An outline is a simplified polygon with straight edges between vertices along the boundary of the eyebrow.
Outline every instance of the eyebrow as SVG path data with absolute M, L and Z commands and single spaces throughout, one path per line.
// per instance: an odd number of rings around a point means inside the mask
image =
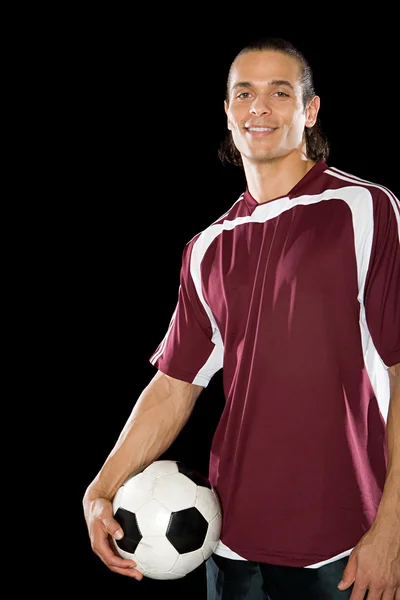
M 287 80 L 272 80 L 267 83 L 267 85 L 274 86 L 286 86 L 293 90 L 294 92 L 294 86 Z M 248 88 L 253 87 L 252 83 L 248 81 L 243 81 L 235 83 L 232 87 L 232 91 L 240 87 Z

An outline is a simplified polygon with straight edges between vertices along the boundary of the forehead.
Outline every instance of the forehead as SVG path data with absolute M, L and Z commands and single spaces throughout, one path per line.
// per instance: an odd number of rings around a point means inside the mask
M 231 68 L 229 83 L 229 89 L 239 81 L 247 81 L 256 84 L 264 84 L 268 81 L 273 80 L 287 80 L 294 86 L 297 84 L 300 76 L 300 64 L 296 58 L 277 51 L 266 50 L 264 51 L 250 51 L 236 58 Z

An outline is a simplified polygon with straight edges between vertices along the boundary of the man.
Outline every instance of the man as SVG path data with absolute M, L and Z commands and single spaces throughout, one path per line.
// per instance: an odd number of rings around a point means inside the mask
M 219 494 L 223 508 L 222 540 L 207 564 L 208 600 L 317 600 L 334 598 L 400 600 L 400 220 L 398 199 L 387 189 L 327 165 L 328 146 L 319 128 L 320 98 L 314 93 L 312 72 L 304 56 L 285 40 L 267 39 L 246 47 L 234 60 L 229 73 L 225 106 L 229 135 L 220 157 L 243 167 L 247 183 L 246 190 L 221 218 L 190 240 L 184 248 L 178 302 L 166 335 L 150 359 L 158 371 L 139 397 L 117 443 L 84 496 L 84 510 L 93 550 L 113 572 L 142 579 L 133 562 L 115 556 L 108 541 L 123 535 L 112 513 L 111 499 L 127 476 L 144 468 L 168 448 L 185 425 L 200 394 L 221 367 L 226 403 L 212 441 L 209 477 Z

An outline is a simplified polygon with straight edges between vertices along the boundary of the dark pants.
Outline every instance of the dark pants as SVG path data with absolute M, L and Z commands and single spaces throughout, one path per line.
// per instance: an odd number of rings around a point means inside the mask
M 248 561 L 229 559 L 213 554 L 206 562 L 207 584 L 207 600 L 349 600 L 353 586 L 343 591 L 339 590 L 337 586 L 342 577 L 345 568 L 348 561 L 348 556 L 317 568 L 303 568 L 279 566 Z

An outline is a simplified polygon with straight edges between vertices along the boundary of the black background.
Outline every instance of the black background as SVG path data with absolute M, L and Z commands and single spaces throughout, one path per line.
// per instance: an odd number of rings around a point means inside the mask
M 268 11 L 242 6 L 232 25 L 223 21 L 218 25 L 201 11 L 172 17 L 161 27 L 162 17 L 156 9 L 149 15 L 88 14 L 74 18 L 58 63 L 65 111 L 56 133 L 64 139 L 62 160 L 54 161 L 62 191 L 51 236 L 59 251 L 54 277 L 58 284 L 50 302 L 57 313 L 50 339 L 54 349 L 54 370 L 58 383 L 58 406 L 63 406 L 61 416 L 54 415 L 54 422 L 61 421 L 65 439 L 58 461 L 65 460 L 64 496 L 68 503 L 66 537 L 71 540 L 70 565 L 65 584 L 97 598 L 121 597 L 134 598 L 206 598 L 204 565 L 181 581 L 157 582 L 145 579 L 140 583 L 110 572 L 91 550 L 81 504 L 84 491 L 105 460 L 138 397 L 156 371 L 148 360 L 164 335 L 177 299 L 181 254 L 186 241 L 225 212 L 244 189 L 244 176 L 238 169 L 222 167 L 217 156 L 218 145 L 227 132 L 223 106 L 225 82 L 231 61 L 244 44 L 262 35 L 278 35 L 292 40 L 305 54 L 313 67 L 316 92 L 321 98 L 320 119 L 332 147 L 328 164 L 390 188 L 399 196 L 398 160 L 399 112 L 397 32 L 390 28 L 394 15 L 386 14 L 381 25 L 378 20 L 332 23 L 328 14 L 311 26 L 305 13 L 299 16 L 299 27 L 276 26 L 286 20 L 269 19 Z M 164 457 L 179 459 L 207 474 L 209 450 L 213 431 L 223 406 L 220 372 L 201 396 L 189 422 Z

